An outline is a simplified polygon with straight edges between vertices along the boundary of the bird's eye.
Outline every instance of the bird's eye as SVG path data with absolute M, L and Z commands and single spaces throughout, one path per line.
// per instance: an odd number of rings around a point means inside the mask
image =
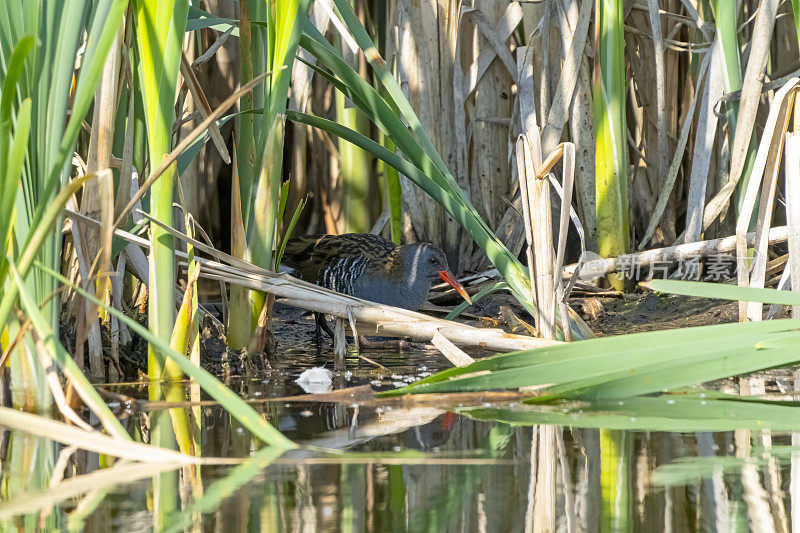
M 429 262 L 432 264 L 434 264 L 438 263 L 438 259 L 434 256 L 432 256 L 429 258 Z

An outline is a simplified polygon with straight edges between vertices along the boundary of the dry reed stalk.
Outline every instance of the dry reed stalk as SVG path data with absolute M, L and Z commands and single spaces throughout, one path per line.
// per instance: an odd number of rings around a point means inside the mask
M 542 148 L 545 153 L 551 153 L 560 142 L 563 130 L 569 115 L 569 107 L 572 100 L 587 42 L 594 2 L 590 0 L 583 0 L 573 35 L 569 47 L 564 56 L 564 63 L 558 77 L 557 91 L 546 116 L 547 120 L 542 126 Z
M 543 150 L 535 113 L 533 94 L 534 88 L 531 77 L 532 68 L 527 64 L 530 60 L 524 52 L 518 56 L 520 122 L 524 128 L 516 143 L 518 176 L 524 217 L 527 246 L 526 251 L 532 288 L 536 303 L 536 327 L 544 339 L 555 339 L 554 259 L 552 244 L 552 232 L 550 182 L 539 173 L 546 173 L 542 162 Z M 544 426 L 534 427 L 531 451 L 531 475 L 525 525 L 533 532 L 554 531 L 556 526 L 556 439 L 554 426 Z M 562 112 L 564 117 L 570 99 L 556 101 L 558 109 L 551 108 L 548 116 Z M 562 211 L 569 213 L 569 205 L 562 205 Z
M 533 252 L 536 274 L 535 283 L 538 299 L 537 314 L 541 317 L 537 327 L 544 339 L 555 339 L 555 301 L 553 297 L 555 293 L 554 278 L 555 259 L 553 247 L 551 199 L 550 192 L 550 182 L 545 178 L 540 178 L 535 174 L 531 175 L 531 171 L 535 172 L 532 159 L 526 154 L 526 167 L 525 174 L 528 190 L 528 198 L 530 205 L 534 248 Z M 536 135 L 531 136 L 529 132 L 526 136 L 527 143 L 536 142 Z
M 760 101 L 760 97 L 764 81 L 764 75 L 770 53 L 771 42 L 777 18 L 779 0 L 760 0 L 754 24 L 743 82 L 739 108 L 731 151 L 731 157 L 730 182 L 735 184 L 743 177 L 748 180 L 748 176 L 742 176 L 751 141 L 752 134 Z
M 728 237 L 696 242 L 663 248 L 658 248 L 636 253 L 622 255 L 614 258 L 602 258 L 583 263 L 583 267 L 590 267 L 593 274 L 600 275 L 621 271 L 622 268 L 641 267 L 648 267 L 654 263 L 664 261 L 677 261 L 736 251 L 736 235 Z M 770 244 L 785 242 L 790 234 L 787 225 L 770 228 L 767 239 Z M 563 273 L 564 278 L 571 277 L 578 265 L 577 263 L 565 267 Z M 756 232 L 746 234 L 746 245 L 751 246 L 756 242 Z
M 650 25 L 651 25 L 654 51 L 654 59 L 656 75 L 656 99 L 657 151 L 658 155 L 656 169 L 659 175 L 666 175 L 668 163 L 667 119 L 665 57 L 664 43 L 659 11 L 658 0 L 647 0 Z
M 695 87 L 694 96 L 685 115 L 678 142 L 667 176 L 665 176 L 658 195 L 658 200 L 651 216 L 644 234 L 639 243 L 639 250 L 643 249 L 651 239 L 667 207 L 675 185 L 687 144 L 691 128 L 701 85 L 700 80 L 704 79 L 712 57 L 711 53 L 706 53 L 698 72 L 698 82 Z
M 431 341 L 434 346 L 456 367 L 467 366 L 475 361 L 474 359 L 460 349 L 454 344 L 440 333 L 438 331 L 433 337 Z
M 561 198 L 561 204 L 554 276 L 556 290 L 554 296 L 556 305 L 558 305 L 562 329 L 566 341 L 571 342 L 571 333 L 569 309 L 567 301 L 568 292 L 565 297 L 565 287 L 562 283 L 563 271 L 570 217 L 570 211 L 572 207 L 572 196 L 573 192 L 575 163 L 576 157 L 574 143 L 566 142 L 559 146 L 563 163 Z M 552 178 L 552 174 L 548 175 Z
M 529 480 L 526 503 L 524 523 L 524 531 L 529 532 L 533 531 L 534 517 L 534 512 L 536 497 L 537 463 L 536 458 L 536 451 L 538 447 L 538 426 L 534 426 L 532 429 L 531 442 L 529 454 L 530 461 Z
M 343 317 L 337 317 L 335 321 L 333 342 L 334 344 L 334 352 L 335 356 L 334 369 L 338 371 L 344 371 L 346 366 L 345 360 L 347 344 L 345 324 L 347 319 Z
M 532 290 L 535 290 L 537 303 L 536 328 L 546 340 L 555 338 L 555 298 L 554 275 L 555 259 L 552 243 L 552 231 L 550 185 L 548 180 L 540 175 L 546 166 L 541 163 L 541 145 L 538 133 L 538 128 L 534 127 L 518 138 L 517 145 L 518 173 L 523 207 L 530 228 L 526 233 L 528 240 L 528 259 L 532 282 Z M 529 263 L 533 258 L 533 266 Z
M 739 112 L 731 154 L 730 174 L 728 181 L 707 205 L 704 213 L 703 224 L 704 231 L 721 214 L 726 207 L 742 175 L 753 129 L 764 80 L 764 72 L 769 52 L 770 41 L 775 24 L 778 0 L 766 0 L 762 3 L 763 11 L 760 7 L 753 32 L 753 46 L 750 53 L 741 92 Z M 768 135 L 766 128 L 761 140 Z M 758 175 L 754 168 L 753 174 Z
M 180 73 L 192 97 L 192 106 L 197 108 L 200 116 L 204 119 L 211 115 L 213 111 L 199 81 L 194 72 L 185 51 L 181 55 Z M 208 132 L 218 152 L 222 159 L 226 164 L 230 164 L 231 159 L 224 140 L 216 121 L 212 121 L 209 125 Z
M 677 80 L 658 80 L 659 67 L 664 68 L 673 54 L 666 53 L 663 35 L 654 36 L 652 13 L 649 19 L 647 9 L 643 4 L 640 9 L 632 10 L 627 17 L 629 27 L 647 29 L 647 31 L 625 31 L 625 39 L 630 67 L 630 77 L 626 78 L 626 98 L 630 103 L 627 111 L 629 159 L 633 173 L 629 179 L 631 195 L 631 213 L 630 222 L 637 236 L 644 234 L 643 222 L 655 211 L 656 191 L 663 189 L 668 176 L 668 152 L 661 153 L 661 137 L 670 136 L 674 138 L 677 127 L 673 119 L 679 90 Z M 654 237 L 657 243 L 672 242 L 675 237 L 674 202 L 669 202 L 658 224 Z M 662 89 L 664 98 L 660 100 Z
M 558 455 L 557 451 L 556 432 L 561 430 L 551 425 L 542 425 L 538 427 L 539 436 L 536 457 L 531 459 L 538 463 L 537 468 L 535 497 L 533 509 L 533 525 L 532 532 L 537 533 L 548 533 L 556 531 L 556 494 L 557 462 Z
M 746 505 L 751 531 L 777 531 L 774 520 L 770 510 L 766 491 L 761 485 L 759 468 L 750 459 L 752 455 L 752 442 L 751 431 L 747 429 L 740 429 L 734 431 L 734 440 L 736 448 L 735 456 L 743 460 L 743 465 L 741 471 L 741 481 L 743 489 L 743 498 Z M 764 392 L 763 379 L 753 378 L 743 378 L 740 382 L 740 395 L 745 396 L 757 395 Z
M 524 176 L 525 162 L 525 140 L 523 135 L 517 141 L 517 150 L 516 150 L 518 166 L 518 175 L 520 182 L 520 195 L 523 213 L 525 236 L 527 245 L 525 249 L 529 276 L 532 281 L 531 285 L 532 301 L 539 307 L 535 282 L 535 266 L 533 255 L 533 235 L 532 230 L 533 226 L 527 187 L 523 182 L 527 181 Z M 537 323 L 538 328 L 538 314 L 534 317 Z
M 490 227 L 496 227 L 506 206 L 501 199 L 510 195 L 513 182 L 508 179 L 510 172 L 508 153 L 508 128 L 489 119 L 511 117 L 514 102 L 509 96 L 509 90 L 516 81 L 517 69 L 507 43 L 522 18 L 522 11 L 518 2 L 497 2 L 493 0 L 477 0 L 470 11 L 463 7 L 458 42 L 461 52 L 455 56 L 472 62 L 460 91 L 456 96 L 471 121 L 457 125 L 466 129 L 456 138 L 466 140 L 469 144 L 462 148 L 462 153 L 467 155 L 467 165 L 469 176 L 469 192 L 478 211 Z M 461 246 L 462 268 L 470 268 L 472 243 L 465 239 L 466 246 Z M 455 68 L 460 69 L 460 61 L 456 61 Z
M 718 120 L 714 104 L 723 93 L 723 61 L 721 45 L 719 39 L 715 39 L 712 51 L 710 70 L 703 90 L 702 99 L 693 147 L 694 147 L 687 196 L 686 228 L 684 242 L 690 243 L 700 240 L 703 230 L 703 212 L 705 207 L 707 187 L 709 179 L 709 170 L 714 151 Z
M 528 246 L 526 250 L 532 290 L 537 311 L 535 318 L 536 327 L 544 339 L 555 339 L 555 309 L 553 275 L 555 259 L 552 246 L 552 230 L 550 188 L 549 181 L 539 176 L 545 167 L 542 162 L 542 146 L 534 108 L 532 70 L 528 63 L 530 59 L 525 50 L 517 57 L 518 65 L 520 91 L 519 100 L 520 120 L 525 132 L 518 137 L 516 144 L 517 170 L 525 224 L 525 233 Z
M 775 96 L 755 160 L 752 173 L 742 196 L 736 228 L 737 279 L 740 286 L 764 287 L 766 268 L 768 239 L 785 136 L 790 119 L 796 93 L 800 85 L 800 79 L 792 78 Z M 763 304 L 755 302 L 739 302 L 739 321 L 747 319 L 754 321 L 761 320 Z M 758 219 L 753 247 L 752 263 L 748 264 L 748 253 L 745 235 L 750 225 L 754 209 L 758 200 Z
M 789 272 L 791 288 L 794 291 L 800 291 L 800 132 L 795 131 L 786 134 L 785 185 L 786 214 L 788 233 L 788 240 L 789 256 L 787 268 Z M 792 306 L 792 314 L 793 318 L 800 318 L 800 306 Z M 797 116 L 797 109 L 794 114 Z
M 556 440 L 558 455 L 558 467 L 560 474 L 560 479 L 564 501 L 564 512 L 566 523 L 566 533 L 574 533 L 576 530 L 578 517 L 576 511 L 573 485 L 570 464 L 568 459 L 563 436 L 564 429 L 556 428 Z
M 536 279 L 533 254 L 533 227 L 527 183 L 525 176 L 525 153 L 526 141 L 522 135 L 517 139 L 516 148 L 517 174 L 519 181 L 520 201 L 522 209 L 524 234 L 527 245 L 525 249 L 531 287 L 532 299 L 539 309 L 536 287 L 534 281 Z M 520 121 L 524 131 L 538 130 L 534 106 L 535 101 L 532 66 L 532 58 L 528 53 L 528 48 L 520 48 L 517 57 L 519 73 L 519 93 L 518 98 Z M 535 318 L 538 327 L 538 314 Z
M 112 45 L 104 67 L 100 84 L 95 92 L 95 102 L 86 163 L 86 174 L 96 173 L 109 168 L 114 140 L 114 126 L 117 107 L 121 52 L 119 38 L 121 27 Z M 100 255 L 99 269 L 101 276 L 92 290 L 104 299 L 110 288 L 106 273 L 110 272 L 111 235 L 108 222 L 103 228 L 88 228 L 73 235 L 82 283 L 88 290 L 95 271 L 86 267 L 96 255 Z M 103 179 L 90 180 L 84 185 L 79 210 L 91 217 L 106 221 L 113 216 L 113 177 L 110 172 L 103 174 Z M 106 379 L 103 359 L 102 346 L 97 307 L 83 301 L 82 312 L 86 313 L 86 340 L 88 345 L 90 373 L 93 377 Z M 116 371 L 112 365 L 109 370 L 109 379 L 116 380 Z

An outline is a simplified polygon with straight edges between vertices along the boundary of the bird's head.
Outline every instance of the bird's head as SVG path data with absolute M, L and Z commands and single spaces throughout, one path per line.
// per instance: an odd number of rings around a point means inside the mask
M 434 245 L 423 243 L 414 243 L 401 247 L 401 256 L 404 266 L 405 273 L 411 283 L 421 278 L 431 283 L 438 279 L 443 280 L 456 290 L 467 302 L 472 303 L 468 294 L 449 269 L 447 260 L 443 251 Z

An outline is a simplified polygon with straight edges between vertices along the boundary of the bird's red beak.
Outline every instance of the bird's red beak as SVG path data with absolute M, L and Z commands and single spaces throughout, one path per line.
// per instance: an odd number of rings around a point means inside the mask
M 438 271 L 440 278 L 448 284 L 460 294 L 470 305 L 473 303 L 469 295 L 465 289 L 455 277 L 447 270 Z

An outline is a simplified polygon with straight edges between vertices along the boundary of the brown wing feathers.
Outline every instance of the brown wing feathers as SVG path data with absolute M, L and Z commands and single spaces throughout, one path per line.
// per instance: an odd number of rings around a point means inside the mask
M 394 243 L 378 235 L 351 233 L 339 235 L 325 235 L 299 236 L 291 239 L 287 244 L 283 258 L 283 262 L 287 265 L 298 269 L 305 280 L 313 282 L 317 282 L 320 278 L 320 274 L 330 265 L 344 258 L 350 258 L 362 256 L 368 259 L 384 259 L 397 247 Z

